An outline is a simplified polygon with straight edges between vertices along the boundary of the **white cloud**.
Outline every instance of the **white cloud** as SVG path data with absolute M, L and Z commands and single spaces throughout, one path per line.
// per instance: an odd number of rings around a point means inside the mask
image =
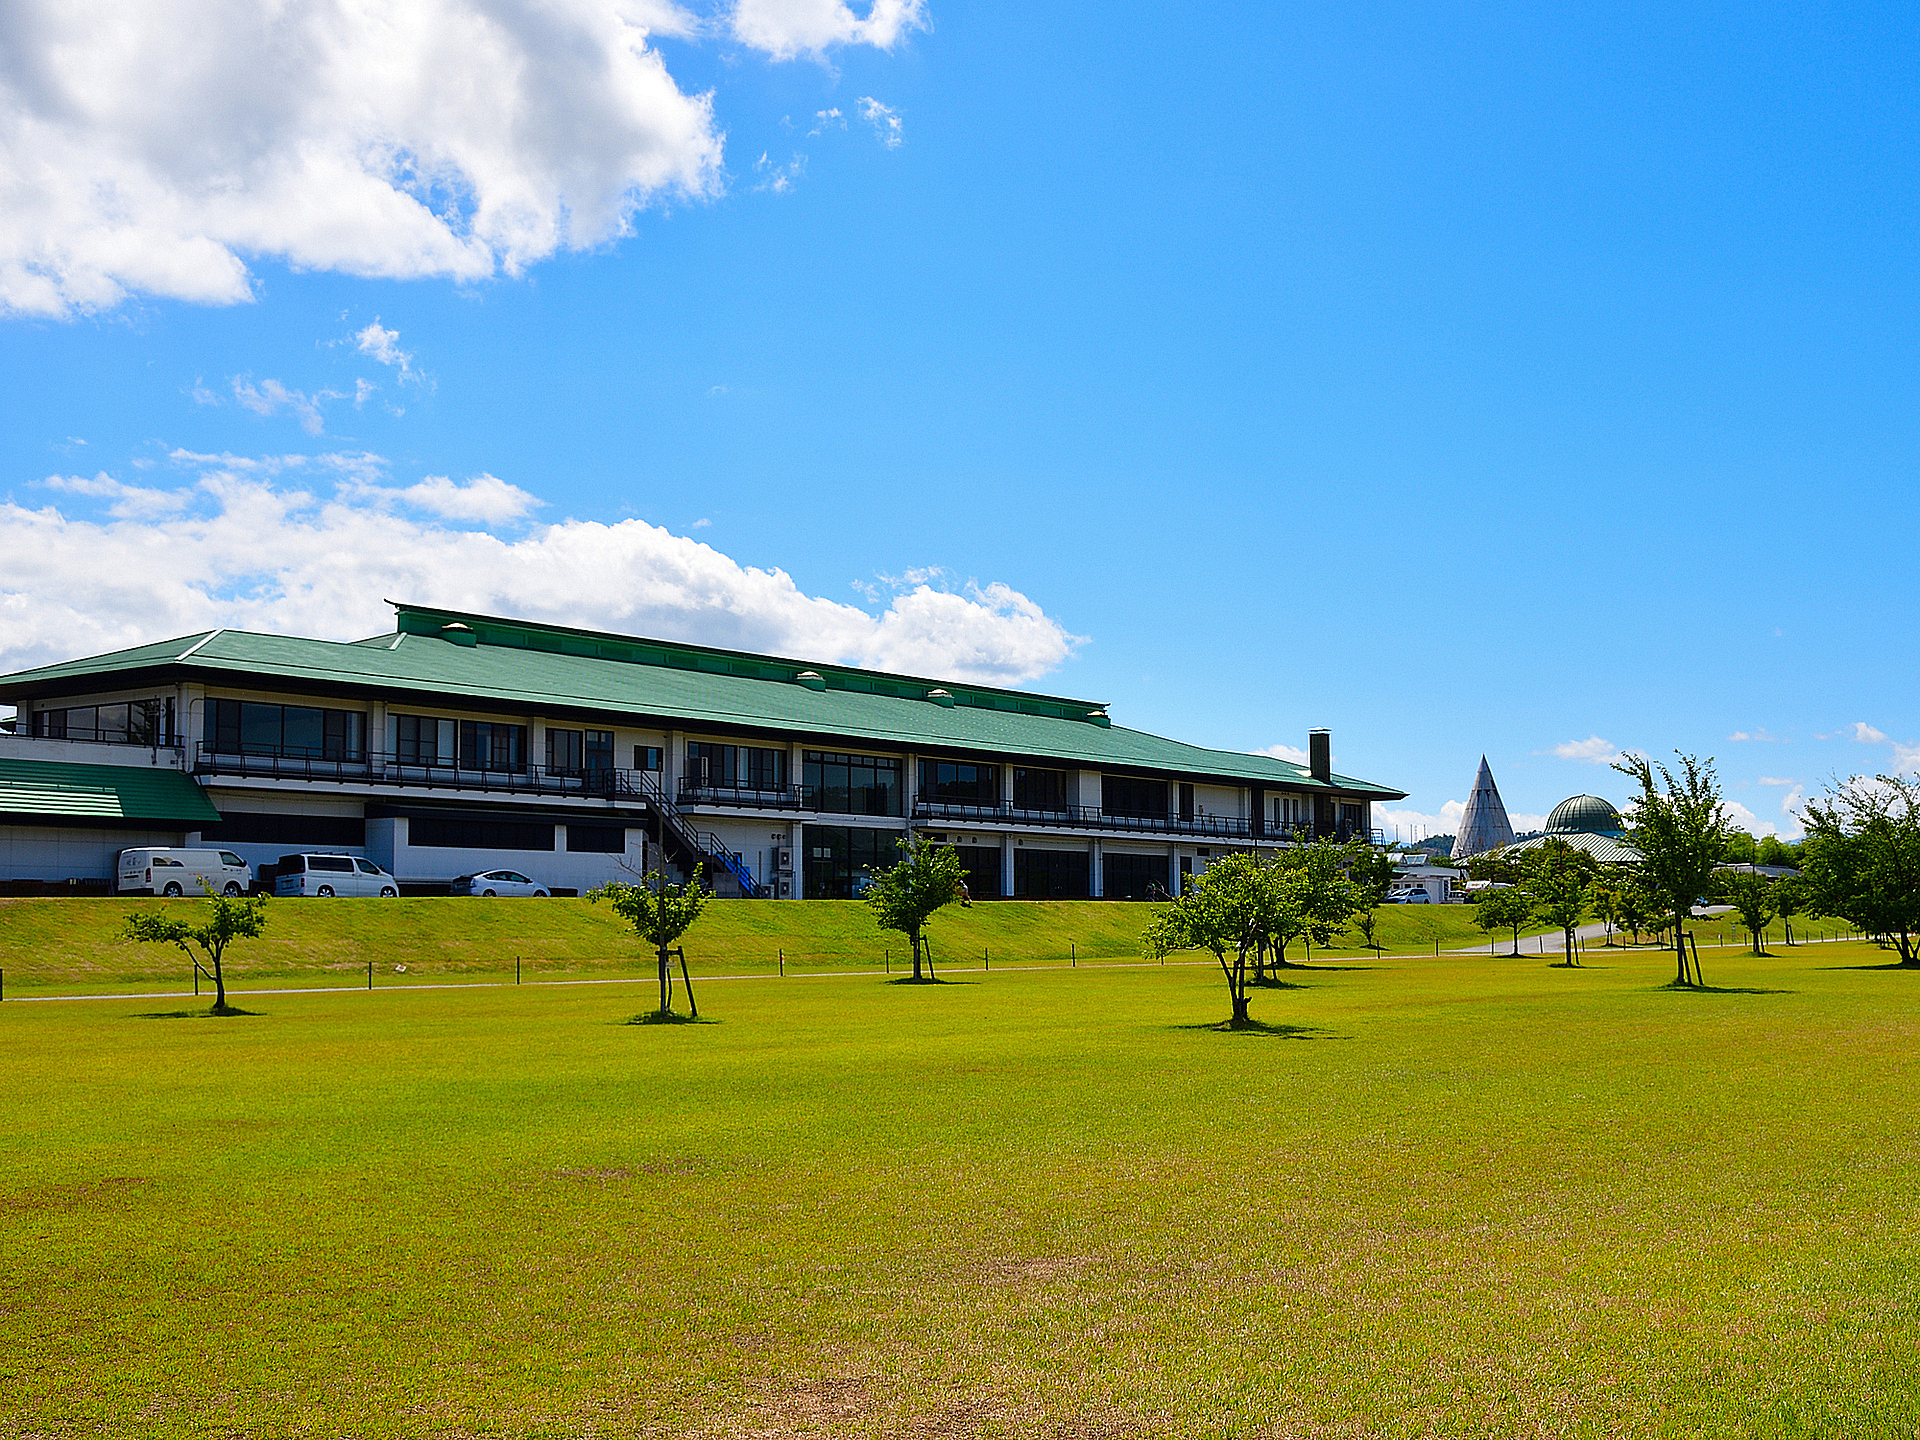
M 836 45 L 865 44 L 889 51 L 909 30 L 927 28 L 923 0 L 870 0 L 865 17 L 859 15 L 843 0 L 736 0 L 730 16 L 730 31 L 736 39 L 777 59 L 817 56 Z
M 1069 657 L 1078 640 L 1027 597 L 999 582 L 947 591 L 926 583 L 896 587 L 878 613 L 803 593 L 785 572 L 743 566 L 710 546 L 635 519 L 615 523 L 569 520 L 504 537 L 486 525 L 525 512 L 534 497 L 489 475 L 460 484 L 438 477 L 404 487 L 390 485 L 380 457 L 353 453 L 248 457 L 174 453 L 184 484 L 149 488 L 100 477 L 49 482 L 49 489 L 109 507 L 94 517 L 0 503 L 0 669 L 15 669 L 223 625 L 338 639 L 381 633 L 392 621 L 383 597 L 986 683 L 1014 683 L 1043 674 Z M 422 506 L 449 518 L 410 518 Z
M 858 102 L 862 117 L 874 127 L 877 136 L 888 149 L 898 148 L 904 141 L 902 118 L 890 107 L 871 97 L 861 97 Z
M 1885 733 L 1861 720 L 1852 724 L 1849 738 L 1856 743 L 1867 744 L 1879 744 L 1886 743 L 1888 738 Z
M 1903 744 L 1899 742 L 1892 742 L 1895 774 L 1920 773 L 1920 744 Z
M 0 308 L 49 316 L 111 308 L 133 291 L 211 304 L 247 301 L 254 294 L 245 256 L 276 256 L 296 267 L 389 278 L 445 277 L 468 282 L 519 270 L 561 249 L 597 246 L 625 233 L 637 207 L 667 196 L 705 197 L 720 189 L 722 140 L 708 95 L 682 92 L 649 37 L 696 33 L 695 19 L 668 0 L 420 0 L 401 6 L 346 0 L 93 0 L 14 0 L 0 11 Z M 869 18 L 864 31 L 826 36 L 826 44 L 877 39 L 885 28 Z
M 1466 806 L 1463 801 L 1451 800 L 1442 805 L 1438 814 L 1427 814 L 1411 809 L 1397 809 L 1377 807 L 1374 813 L 1376 825 L 1390 837 L 1400 841 L 1415 841 L 1438 835 L 1456 834 Z
M 1781 798 L 1780 811 L 1789 818 L 1798 829 L 1798 814 L 1805 800 L 1805 796 L 1801 786 L 1795 785 Z
M 1761 776 L 1757 778 L 1757 783 L 1766 786 L 1791 786 L 1798 783 L 1790 778 L 1766 776 Z
M 758 179 L 754 187 L 756 191 L 783 194 L 791 191 L 795 182 L 805 171 L 807 156 L 797 151 L 783 164 L 772 162 L 769 153 L 763 152 L 753 167 Z
M 254 413 L 263 416 L 270 416 L 283 409 L 291 410 L 298 418 L 302 428 L 310 435 L 319 435 L 325 427 L 321 407 L 327 400 L 348 398 L 343 393 L 327 389 L 309 393 L 291 389 L 278 380 L 270 378 L 255 384 L 248 378 L 235 376 L 230 382 L 237 402 Z
M 1276 743 L 1250 753 L 1270 756 L 1292 764 L 1304 767 L 1310 764 L 1310 756 L 1306 750 L 1283 743 Z
M 1564 742 L 1554 745 L 1552 753 L 1560 758 L 1600 765 L 1608 765 L 1621 758 L 1622 752 L 1610 742 L 1595 735 L 1583 741 Z
M 1778 737 L 1774 737 L 1763 727 L 1752 732 L 1742 731 L 1736 731 L 1729 735 L 1728 739 L 1733 742 L 1778 743 Z
M 399 331 L 382 327 L 378 316 L 371 323 L 355 333 L 354 338 L 358 351 L 380 363 L 396 369 L 401 380 L 413 380 L 412 354 L 399 348 Z

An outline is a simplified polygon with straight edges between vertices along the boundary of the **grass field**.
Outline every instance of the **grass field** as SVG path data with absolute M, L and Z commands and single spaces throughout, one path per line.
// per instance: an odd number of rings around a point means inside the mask
M 230 960 L 237 985 L 363 984 L 369 960 L 379 980 L 499 979 L 512 974 L 516 956 L 529 977 L 630 975 L 643 961 L 641 948 L 608 908 L 579 899 L 529 901 L 411 898 L 398 900 L 275 901 L 265 937 L 235 946 Z M 165 990 L 192 983 L 186 959 L 170 948 L 135 945 L 118 937 L 125 916 L 135 910 L 168 907 L 191 910 L 205 902 L 140 900 L 0 899 L 0 965 L 8 994 L 81 993 L 106 989 Z M 776 969 L 783 949 L 790 970 L 885 968 L 889 951 L 896 962 L 905 950 L 905 937 L 881 933 L 861 903 L 822 901 L 801 905 L 715 900 L 686 945 L 695 974 Z M 1015 965 L 1083 958 L 1137 958 L 1150 907 L 1132 904 L 1063 901 L 986 903 L 945 911 L 930 927 L 938 960 Z M 1486 941 L 1465 907 L 1388 906 L 1379 911 L 1378 939 L 1389 950 L 1463 947 Z M 1364 953 L 1350 946 L 1335 954 Z
M 12 1436 L 1414 1436 L 1913 1436 L 1920 1421 L 1916 983 L 1866 945 L 1709 957 L 1713 993 L 1667 992 L 1664 954 L 1593 954 L 1585 971 L 1469 956 L 1329 967 L 1255 998 L 1275 1034 L 1224 1034 L 1199 1027 L 1225 1013 L 1219 977 L 1198 966 L 1001 969 L 910 988 L 865 975 L 710 980 L 702 1027 L 628 1027 L 647 987 L 536 986 L 269 996 L 235 1020 L 173 1017 L 180 1005 L 98 1000 L 0 1005 L 0 1432 Z

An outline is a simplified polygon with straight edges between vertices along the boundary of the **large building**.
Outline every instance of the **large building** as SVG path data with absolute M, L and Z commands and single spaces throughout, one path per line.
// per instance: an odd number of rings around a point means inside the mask
M 558 890 L 579 890 L 647 868 L 652 844 L 680 874 L 703 868 L 723 892 L 782 898 L 850 897 L 865 867 L 892 863 L 907 828 L 959 848 L 974 897 L 1137 897 L 1170 889 L 1218 856 L 1316 835 L 1373 835 L 1372 805 L 1404 792 L 1332 773 L 1327 732 L 1311 733 L 1308 765 L 1194 746 L 1115 726 L 1098 703 L 402 605 L 393 632 L 349 644 L 223 629 L 0 677 L 0 699 L 18 707 L 13 733 L 0 733 L 0 881 L 98 888 L 120 849 L 137 845 L 217 845 L 264 866 L 297 849 L 341 851 L 375 860 L 415 892 L 432 892 L 460 873 L 507 864 Z

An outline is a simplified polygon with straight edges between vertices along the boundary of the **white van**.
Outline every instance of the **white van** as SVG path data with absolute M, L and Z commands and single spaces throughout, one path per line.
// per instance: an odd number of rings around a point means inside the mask
M 150 894 L 171 897 L 219 894 L 236 897 L 247 892 L 254 878 L 250 865 L 230 851 L 174 848 L 136 848 L 119 853 L 116 894 Z
M 398 880 L 370 860 L 339 854 L 307 853 L 281 856 L 276 869 L 275 894 L 281 897 L 313 897 L 324 898 L 366 896 L 398 897 Z

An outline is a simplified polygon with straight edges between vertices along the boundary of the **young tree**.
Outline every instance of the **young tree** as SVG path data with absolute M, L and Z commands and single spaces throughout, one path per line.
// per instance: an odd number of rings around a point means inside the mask
M 1728 823 L 1711 756 L 1705 761 L 1677 752 L 1679 775 L 1639 754 L 1626 756 L 1612 767 L 1634 780 L 1641 788 L 1632 805 L 1626 840 L 1641 855 L 1640 876 L 1662 905 L 1672 908 L 1677 961 L 1676 986 L 1697 985 L 1687 954 L 1686 919 L 1712 882 L 1715 867 L 1721 860 Z
M 1504 888 L 1488 888 L 1475 903 L 1475 923 L 1486 932 L 1508 928 L 1512 934 L 1512 957 L 1519 957 L 1518 947 L 1519 929 L 1532 918 L 1533 900 L 1522 888 Z
M 126 919 L 123 932 L 127 938 L 142 942 L 171 943 L 198 963 L 195 946 L 204 954 L 216 987 L 216 999 L 210 1013 L 221 1016 L 242 1013 L 227 1004 L 222 960 L 226 949 L 234 940 L 257 937 L 264 931 L 267 917 L 266 901 L 260 897 L 243 899 L 214 896 L 204 924 L 196 925 L 180 913 L 137 912 Z
M 1576 930 L 1586 914 L 1589 898 L 1588 885 L 1593 881 L 1597 867 L 1589 854 L 1557 838 L 1549 838 L 1543 845 L 1525 853 L 1523 889 L 1531 902 L 1534 915 L 1560 929 L 1563 937 L 1563 966 L 1577 966 Z
M 1777 914 L 1773 883 L 1764 876 L 1749 872 L 1739 872 L 1725 876 L 1721 892 L 1732 905 L 1750 934 L 1752 953 L 1764 956 L 1764 933 Z
M 1772 901 L 1785 930 L 1785 943 L 1790 947 L 1795 944 L 1792 923 L 1794 916 L 1804 908 L 1805 902 L 1802 880 L 1789 874 L 1774 882 Z
M 1631 932 L 1635 944 L 1639 943 L 1642 934 L 1655 918 L 1655 906 L 1652 898 L 1636 877 L 1628 876 L 1616 882 L 1616 907 L 1619 925 Z
M 1271 949 L 1278 968 L 1296 968 L 1286 957 L 1287 945 L 1298 938 L 1326 948 L 1363 905 L 1362 889 L 1348 878 L 1348 867 L 1355 846 L 1322 839 L 1280 850 L 1267 862 L 1269 902 L 1266 912 L 1271 926 L 1263 950 Z
M 1620 917 L 1620 885 L 1617 877 L 1601 876 L 1591 882 L 1588 887 L 1589 901 L 1596 916 L 1604 923 L 1606 935 L 1605 946 L 1612 947 L 1614 943 L 1613 936 Z
M 1843 919 L 1864 932 L 1896 940 L 1903 967 L 1920 965 L 1916 934 L 1920 929 L 1920 779 L 1901 776 L 1880 776 L 1870 782 L 1859 776 L 1832 788 L 1824 801 L 1809 801 L 1804 815 L 1808 836 L 1802 848 L 1802 880 L 1811 913 Z
M 656 1014 L 662 1021 L 674 1016 L 671 1006 L 670 951 L 701 915 L 712 895 L 695 880 L 682 884 L 667 884 L 663 872 L 655 872 L 637 884 L 611 882 L 588 893 L 591 903 L 608 902 L 615 912 L 630 923 L 640 938 L 655 949 L 658 964 L 659 1004 Z M 697 1010 L 689 984 L 688 997 L 690 1011 L 697 1019 Z
M 898 843 L 903 852 L 903 860 L 877 872 L 864 898 L 881 928 L 906 934 L 910 940 L 913 958 L 912 982 L 921 983 L 933 977 L 922 972 L 923 929 L 928 919 L 949 903 L 969 904 L 964 887 L 964 871 L 956 848 L 927 845 L 911 832 Z
M 1225 977 L 1231 1003 L 1230 1029 L 1255 1028 L 1248 1012 L 1252 979 L 1248 965 L 1248 952 L 1257 950 L 1274 925 L 1270 909 L 1274 896 L 1271 868 L 1249 854 L 1232 854 L 1218 861 L 1192 880 L 1185 892 L 1153 917 L 1142 937 L 1147 952 L 1157 958 L 1185 949 L 1205 949 L 1214 955 Z

